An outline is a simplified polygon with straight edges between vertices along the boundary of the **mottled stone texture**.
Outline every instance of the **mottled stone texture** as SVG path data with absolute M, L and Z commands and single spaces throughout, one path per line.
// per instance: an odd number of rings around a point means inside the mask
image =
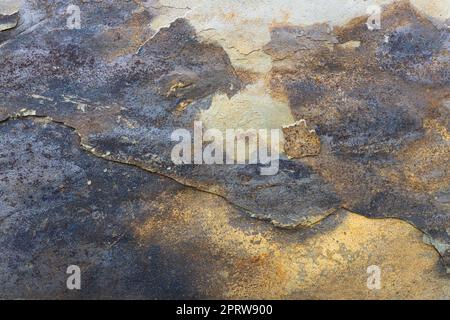
M 192 129 L 217 94 L 235 96 L 260 76 L 245 70 L 236 70 L 225 50 L 217 43 L 204 40 L 186 18 L 178 18 L 158 31 L 149 26 L 159 14 L 139 1 L 78 2 L 82 13 L 82 29 L 67 29 L 66 7 L 73 2 L 29 0 L 23 2 L 17 26 L 9 23 L 18 16 L 8 12 L 8 28 L 0 32 L 0 283 L 0 298 L 408 298 L 449 298 L 450 245 L 449 174 L 449 29 L 439 29 L 406 2 L 393 4 L 383 10 L 381 30 L 367 31 L 366 17 L 357 18 L 342 26 L 333 28 L 324 24 L 301 26 L 273 24 L 269 42 L 259 51 L 271 60 L 271 70 L 260 83 L 273 98 L 287 103 L 297 123 L 283 127 L 285 146 L 277 176 L 260 176 L 261 165 L 173 165 L 171 133 L 178 128 Z M 366 267 L 379 264 L 386 272 L 385 291 L 371 292 L 366 288 Z M 83 269 L 83 291 L 67 291 L 65 269 L 72 263 Z M 354 213 L 370 218 L 398 218 L 402 220 L 369 220 Z M 441 257 L 422 241 L 423 237 L 438 250 Z M 420 284 L 413 284 L 419 273 Z
M 266 51 L 278 60 L 271 72 L 271 85 L 276 94 L 287 96 L 292 110 L 297 118 L 303 119 L 316 130 L 322 141 L 322 151 L 320 156 L 307 160 L 315 172 L 320 172 L 326 181 L 332 184 L 342 200 L 343 207 L 370 217 L 397 217 L 409 221 L 440 242 L 447 244 L 439 250 L 448 262 L 450 241 L 449 180 L 449 102 L 450 96 L 448 71 L 450 65 L 448 51 L 450 36 L 448 30 L 439 30 L 405 2 L 388 8 L 382 16 L 383 28 L 378 31 L 368 32 L 365 18 L 352 20 L 347 26 L 330 31 L 318 25 L 316 31 L 320 35 L 310 35 L 311 29 L 288 27 L 274 28 L 271 41 L 266 47 Z M 359 40 L 360 47 L 335 46 L 336 38 L 341 44 Z M 311 39 L 322 39 L 311 45 Z

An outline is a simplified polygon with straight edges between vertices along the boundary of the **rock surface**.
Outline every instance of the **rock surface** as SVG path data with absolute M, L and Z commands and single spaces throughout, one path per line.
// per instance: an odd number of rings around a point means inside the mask
M 19 20 L 0 31 L 0 139 L 2 167 L 0 171 L 0 265 L 0 298 L 450 298 L 450 280 L 445 270 L 450 270 L 449 149 L 449 32 L 409 3 L 403 1 L 383 7 L 382 30 L 367 31 L 366 16 L 333 26 L 322 23 L 272 23 L 269 29 L 255 24 L 248 32 L 266 36 L 249 39 L 247 51 L 226 45 L 237 40 L 221 29 L 207 31 L 196 3 L 184 5 L 134 1 L 80 1 L 80 28 L 68 28 L 68 1 L 24 0 L 19 12 L 3 9 L 0 14 Z M 278 174 L 271 176 L 260 175 L 261 165 L 173 165 L 171 132 L 180 128 L 191 130 L 197 120 L 203 120 L 208 128 L 283 129 L 284 143 Z M 65 286 L 67 265 L 79 265 L 83 271 L 83 291 L 69 291 Z M 367 289 L 367 267 L 375 264 L 383 270 L 383 290 Z M 240 22 L 229 16 L 229 31 Z

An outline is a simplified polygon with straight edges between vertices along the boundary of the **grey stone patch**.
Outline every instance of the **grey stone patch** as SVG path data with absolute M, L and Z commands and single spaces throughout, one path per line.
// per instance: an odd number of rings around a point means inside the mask
M 435 84 L 450 85 L 450 58 L 448 54 L 450 46 L 450 33 L 446 30 L 439 31 L 431 27 L 415 23 L 410 25 L 400 27 L 385 35 L 385 41 L 379 45 L 376 55 L 380 65 L 384 69 L 389 70 L 407 80 L 427 84 Z
M 176 176 L 180 176 L 193 185 L 203 189 L 205 185 L 224 189 L 225 198 L 243 210 L 248 211 L 254 217 L 270 221 L 276 225 L 282 227 L 293 228 L 299 226 L 309 226 L 334 213 L 339 206 L 339 199 L 332 188 L 306 165 L 286 160 L 281 160 L 279 166 L 279 173 L 273 176 L 260 176 L 261 165 L 224 166 L 220 165 L 204 166 L 176 166 Z

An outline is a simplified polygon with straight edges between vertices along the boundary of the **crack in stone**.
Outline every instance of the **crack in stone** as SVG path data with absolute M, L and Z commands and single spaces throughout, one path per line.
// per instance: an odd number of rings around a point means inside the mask
M 56 120 L 51 117 L 45 115 L 25 114 L 15 114 L 17 115 L 7 117 L 4 119 L 0 120 L 0 124 L 5 123 L 11 120 L 35 118 L 42 119 L 61 125 L 72 130 L 77 135 L 81 149 L 98 158 L 114 163 L 132 166 L 139 169 L 171 180 L 181 185 L 203 193 L 210 194 L 221 198 L 234 207 L 244 212 L 253 218 L 263 221 L 269 222 L 273 225 L 282 229 L 295 229 L 299 227 L 304 227 L 301 222 L 294 224 L 284 224 L 275 220 L 252 211 L 231 201 L 223 195 L 202 189 L 193 185 L 187 184 L 179 180 L 172 176 L 156 171 L 152 170 L 132 161 L 122 161 L 111 158 L 103 154 L 96 153 L 94 148 L 83 142 L 84 138 L 78 131 L 76 128 L 62 121 Z M 323 217 L 308 225 L 308 228 L 319 223 L 330 216 L 336 213 L 340 208 L 335 208 L 324 214 Z M 19 212 L 14 212 L 9 215 L 1 219 L 0 223 L 12 216 Z
M 44 119 L 48 121 L 62 126 L 69 129 L 75 133 L 81 150 L 90 154 L 97 158 L 114 163 L 123 165 L 127 165 L 152 174 L 166 178 L 177 183 L 178 184 L 196 191 L 216 196 L 222 199 L 228 204 L 249 215 L 251 218 L 270 223 L 277 228 L 287 230 L 294 230 L 300 228 L 305 229 L 300 223 L 296 225 L 285 225 L 272 220 L 266 217 L 262 217 L 256 213 L 253 212 L 234 203 L 225 197 L 219 194 L 201 189 L 197 187 L 184 183 L 170 176 L 154 171 L 152 171 L 133 162 L 126 162 L 113 159 L 101 154 L 96 153 L 93 148 L 83 143 L 83 138 L 79 133 L 76 128 L 67 124 L 63 121 L 59 121 L 47 116 L 33 115 L 22 115 L 18 114 L 18 115 L 8 117 L 0 121 L 0 125 L 13 120 L 21 120 L 37 118 L 38 119 Z M 416 225 L 406 220 L 400 218 L 386 217 L 377 218 L 375 217 L 369 217 L 369 219 L 382 220 L 387 220 L 392 219 L 401 221 L 411 226 L 423 234 L 424 239 L 424 243 L 433 248 L 434 251 L 438 253 L 441 263 L 445 253 L 440 250 L 432 240 L 431 236 L 425 231 Z M 365 216 L 348 208 L 344 205 L 339 206 L 341 207 L 332 210 L 321 219 L 309 225 L 307 228 L 311 229 L 324 221 L 341 210 L 344 210 L 350 213 L 365 217 Z M 120 242 L 125 236 L 128 231 L 125 231 L 115 239 L 116 240 L 109 244 L 108 248 L 111 248 Z M 21 211 L 15 211 L 0 219 L 0 224 L 1 224 Z

